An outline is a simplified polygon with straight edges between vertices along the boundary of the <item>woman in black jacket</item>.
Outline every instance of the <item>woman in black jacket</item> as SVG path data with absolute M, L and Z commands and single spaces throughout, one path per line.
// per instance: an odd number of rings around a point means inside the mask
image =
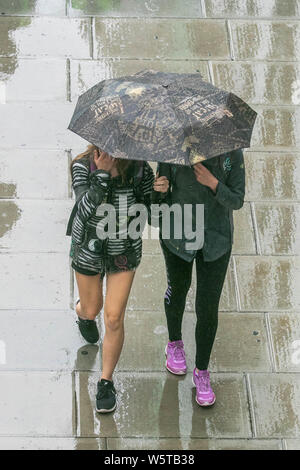
M 208 366 L 218 324 L 218 310 L 220 298 L 231 254 L 234 230 L 232 212 L 241 208 L 244 202 L 245 186 L 245 176 L 243 150 L 239 149 L 198 163 L 191 167 L 161 163 L 158 168 L 159 174 L 169 178 L 170 187 L 167 196 L 167 205 L 179 204 L 183 211 L 188 203 L 193 207 L 192 220 L 198 238 L 192 248 L 187 248 L 190 241 L 184 233 L 179 239 L 174 234 L 175 217 L 171 218 L 171 235 L 165 238 L 160 224 L 160 241 L 166 265 L 168 284 L 164 302 L 169 334 L 169 341 L 165 351 L 167 369 L 174 374 L 181 375 L 186 373 L 187 368 L 181 329 L 187 294 L 191 284 L 193 260 L 196 264 L 197 284 L 195 306 L 197 321 L 195 334 L 196 344 L 196 362 L 193 374 L 193 381 L 196 388 L 196 401 L 201 406 L 209 406 L 214 404 L 216 397 L 211 387 Z M 204 210 L 204 227 L 197 226 L 195 207 L 201 203 Z M 204 233 L 203 239 L 198 235 L 202 229 Z

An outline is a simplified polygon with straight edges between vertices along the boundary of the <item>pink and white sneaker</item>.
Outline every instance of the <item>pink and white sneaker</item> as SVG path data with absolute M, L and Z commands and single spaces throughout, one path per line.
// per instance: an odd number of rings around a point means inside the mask
M 176 340 L 178 341 L 168 342 L 165 350 L 166 358 L 166 368 L 172 373 L 178 375 L 182 375 L 186 374 L 187 370 L 186 360 L 185 356 L 184 345 L 182 340 Z
M 199 405 L 204 407 L 208 406 L 212 406 L 216 401 L 216 397 L 211 387 L 210 382 L 210 373 L 206 370 L 199 370 L 197 374 L 196 367 L 193 372 L 193 383 L 196 388 L 196 401 Z

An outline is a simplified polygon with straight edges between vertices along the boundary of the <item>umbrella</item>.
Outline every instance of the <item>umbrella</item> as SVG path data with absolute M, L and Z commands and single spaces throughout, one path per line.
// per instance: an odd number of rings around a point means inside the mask
M 205 81 L 199 73 L 167 73 L 151 70 L 143 70 L 134 74 L 101 81 L 79 96 L 68 129 L 100 148 L 115 158 L 155 161 L 188 165 L 237 149 L 249 147 L 253 128 L 257 114 L 251 107 L 235 94 L 223 90 Z

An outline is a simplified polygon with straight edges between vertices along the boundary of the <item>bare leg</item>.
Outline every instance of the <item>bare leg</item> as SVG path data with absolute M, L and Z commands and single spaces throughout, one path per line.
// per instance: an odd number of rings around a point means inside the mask
M 112 380 L 113 373 L 121 353 L 124 341 L 124 321 L 125 311 L 135 272 L 133 271 L 127 271 L 108 275 L 107 276 L 107 290 L 104 308 L 105 334 L 103 343 L 102 354 L 102 374 L 101 378 L 108 380 Z
M 100 274 L 93 276 L 84 275 L 75 271 L 76 279 L 77 282 L 80 300 L 76 306 L 76 313 L 80 318 L 85 319 L 94 320 L 101 310 L 103 305 L 103 283 L 100 279 Z

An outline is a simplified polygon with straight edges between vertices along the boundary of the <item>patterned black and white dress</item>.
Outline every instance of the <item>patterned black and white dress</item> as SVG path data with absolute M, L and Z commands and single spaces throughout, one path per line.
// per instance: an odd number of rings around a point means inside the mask
M 72 185 L 78 205 L 77 211 L 72 224 L 72 238 L 70 252 L 73 269 L 83 274 L 92 275 L 100 273 L 102 278 L 105 274 L 136 269 L 142 259 L 142 238 L 133 239 L 125 232 L 125 228 L 122 224 L 117 226 L 116 238 L 110 237 L 103 242 L 97 235 L 99 229 L 103 228 L 107 219 L 103 214 L 98 215 L 100 206 L 106 203 L 114 205 L 117 221 L 122 220 L 121 216 L 128 212 L 132 205 L 139 202 L 132 182 L 135 162 L 132 162 L 127 172 L 126 182 L 124 184 L 120 176 L 112 178 L 108 172 L 98 169 L 91 173 L 89 167 L 89 159 L 84 157 L 73 163 L 72 168 Z M 143 197 L 143 202 L 149 211 L 154 180 L 153 170 L 148 163 L 144 162 L 143 174 L 140 184 L 140 191 Z

